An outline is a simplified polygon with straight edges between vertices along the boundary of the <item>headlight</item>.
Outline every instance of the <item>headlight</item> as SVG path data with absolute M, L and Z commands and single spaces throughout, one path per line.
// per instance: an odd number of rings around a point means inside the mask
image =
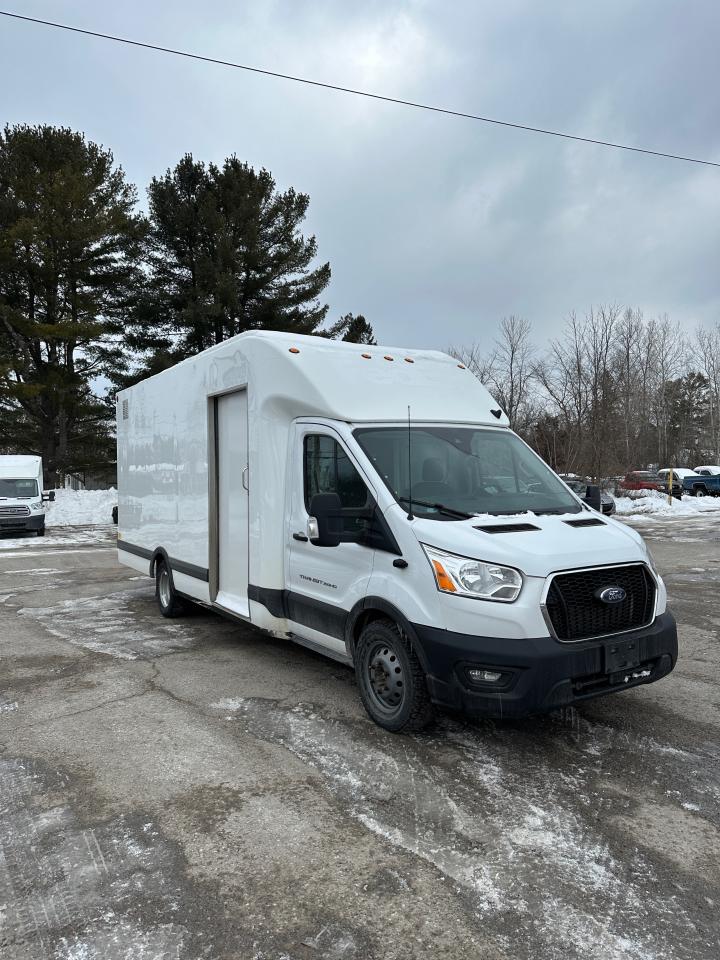
M 40 510 L 42 507 L 42 501 L 38 501 L 36 502 L 32 502 L 30 505 L 32 510 Z
M 516 600 L 521 590 L 523 581 L 520 572 L 513 568 L 458 556 L 423 544 L 423 548 L 434 572 L 437 588 L 443 592 L 502 602 L 512 602 Z

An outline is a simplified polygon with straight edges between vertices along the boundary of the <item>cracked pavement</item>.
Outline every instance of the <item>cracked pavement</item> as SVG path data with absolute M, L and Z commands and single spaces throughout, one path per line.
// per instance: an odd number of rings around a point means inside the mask
M 117 563 L 111 528 L 56 530 L 51 538 L 0 540 L 0 954 L 4 960 L 311 960 L 392 960 L 396 958 L 504 958 L 508 960 L 717 960 L 720 937 L 720 763 L 719 718 L 720 513 L 683 525 L 676 521 L 640 521 L 666 582 L 679 625 L 682 659 L 669 679 L 546 716 L 507 724 L 443 716 L 427 734 L 395 737 L 372 725 L 359 704 L 352 671 L 306 650 L 200 610 L 173 622 L 158 616 L 151 582 Z

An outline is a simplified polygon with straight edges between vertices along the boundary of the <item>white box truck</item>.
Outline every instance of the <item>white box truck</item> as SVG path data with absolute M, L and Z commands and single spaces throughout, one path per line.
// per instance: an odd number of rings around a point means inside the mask
M 0 455 L 0 533 L 31 531 L 42 537 L 45 533 L 45 501 L 54 500 L 54 491 L 43 493 L 43 467 L 41 457 L 30 455 Z
M 280 333 L 250 332 L 230 339 L 117 395 L 119 560 L 154 578 L 161 613 L 178 616 L 190 600 L 354 665 L 361 699 L 372 719 L 389 730 L 421 729 L 438 705 L 484 715 L 519 717 L 657 680 L 672 671 L 677 657 L 677 629 L 650 554 L 638 532 L 589 508 L 514 432 L 488 392 L 460 362 L 440 352 L 373 347 Z

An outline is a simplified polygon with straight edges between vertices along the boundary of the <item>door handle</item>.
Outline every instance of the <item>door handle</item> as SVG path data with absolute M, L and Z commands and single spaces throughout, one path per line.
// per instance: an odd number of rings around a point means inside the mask
M 308 537 L 304 533 L 298 532 L 292 535 L 294 540 L 302 542 L 308 542 Z
M 242 472 L 241 476 L 241 480 L 243 488 L 247 491 L 249 491 L 248 475 L 249 469 L 246 465 Z

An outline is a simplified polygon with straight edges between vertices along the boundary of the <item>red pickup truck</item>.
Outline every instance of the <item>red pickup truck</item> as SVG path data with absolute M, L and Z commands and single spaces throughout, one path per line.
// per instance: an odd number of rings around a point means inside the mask
M 658 490 L 662 489 L 662 484 L 660 478 L 656 475 L 648 471 L 634 471 L 626 474 L 622 481 L 620 482 L 619 487 L 626 490 L 639 490 L 643 489 Z
M 619 490 L 657 490 L 666 494 L 670 493 L 670 482 L 669 475 L 664 477 L 647 471 L 633 471 L 626 474 L 622 481 L 618 485 Z M 682 497 L 683 489 L 683 484 L 680 478 L 674 475 L 672 485 L 672 496 L 678 499 Z

